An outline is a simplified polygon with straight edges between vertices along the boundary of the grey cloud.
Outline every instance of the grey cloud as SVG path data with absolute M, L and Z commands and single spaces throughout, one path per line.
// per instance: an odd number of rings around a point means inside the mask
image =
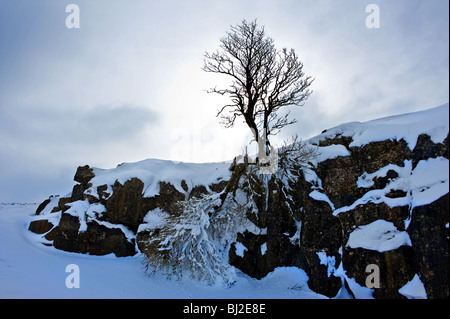
M 147 125 L 155 125 L 159 119 L 157 113 L 152 110 L 145 108 L 126 105 L 116 107 L 101 106 L 88 109 L 52 109 L 29 107 L 17 107 L 12 110 L 2 109 L 0 122 L 2 125 L 1 131 L 6 135 L 7 133 L 13 139 L 28 138 L 28 141 L 37 140 L 47 140 L 56 143 L 60 142 L 87 143 L 107 143 L 132 138 L 138 133 Z
M 131 153 L 143 141 L 139 135 L 149 126 L 158 126 L 158 114 L 150 109 L 130 105 L 123 105 L 118 107 L 102 106 L 89 109 L 75 110 L 59 110 L 31 107 L 0 107 L 0 145 L 1 149 L 0 168 L 0 201 L 40 201 L 50 194 L 63 194 L 71 189 L 73 183 L 72 178 L 77 165 L 94 164 L 103 160 L 107 162 L 111 154 L 119 153 L 126 159 L 126 153 Z
M 112 108 L 104 107 L 95 108 L 91 110 L 83 112 L 74 115 L 73 129 L 80 130 L 81 135 L 84 139 L 93 137 L 97 140 L 102 141 L 121 140 L 131 138 L 141 131 L 147 125 L 155 125 L 158 120 L 157 113 L 151 110 L 124 105 L 124 106 Z

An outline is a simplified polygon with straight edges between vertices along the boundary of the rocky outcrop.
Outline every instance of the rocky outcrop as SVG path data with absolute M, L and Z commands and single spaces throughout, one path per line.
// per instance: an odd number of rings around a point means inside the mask
M 139 178 L 133 177 L 122 184 L 117 179 L 112 185 L 104 184 L 97 186 L 91 182 L 95 175 L 93 169 L 86 165 L 78 167 L 73 180 L 79 182 L 74 186 L 70 196 L 61 198 L 53 196 L 46 200 L 38 207 L 35 218 L 30 223 L 28 229 L 46 239 L 45 244 L 66 251 L 96 255 L 104 255 L 113 253 L 119 257 L 135 255 L 139 250 L 136 240 L 137 231 L 147 213 L 157 208 L 172 214 L 176 214 L 180 208 L 179 202 L 193 196 L 200 196 L 202 192 L 207 192 L 206 186 L 200 185 L 189 189 L 184 179 L 181 183 L 181 191 L 168 182 L 158 181 L 159 192 L 153 196 L 149 197 L 144 196 L 144 184 Z M 221 192 L 225 186 L 223 180 L 210 185 L 210 190 Z
M 118 256 L 130 256 L 139 252 L 141 243 L 153 234 L 139 227 L 152 212 L 162 211 L 171 215 L 180 213 L 183 201 L 213 192 L 221 193 L 222 201 L 238 187 L 252 188 L 255 209 L 247 212 L 247 218 L 260 230 L 238 232 L 228 252 L 229 263 L 252 277 L 262 278 L 279 266 L 295 266 L 303 269 L 309 277 L 308 285 L 314 291 L 333 298 L 342 288 L 357 298 L 370 296 L 377 298 L 406 298 L 399 291 L 415 278 L 419 278 L 428 298 L 449 298 L 449 211 L 448 176 L 442 176 L 432 167 L 448 165 L 449 145 L 448 137 L 438 142 L 425 133 L 418 135 L 413 148 L 409 147 L 412 139 L 392 138 L 353 145 L 355 141 L 351 135 L 337 133 L 323 135 L 310 141 L 324 156 L 292 171 L 288 179 L 275 175 L 268 179 L 266 186 L 255 177 L 242 184 L 238 183 L 249 163 L 233 163 L 225 177 L 201 184 L 185 178 L 178 178 L 173 181 L 158 180 L 149 186 L 149 180 L 138 176 L 101 183 L 96 179 L 96 171 L 88 166 L 79 167 L 74 178 L 77 182 L 70 196 L 61 198 L 52 197 L 40 204 L 28 230 L 41 235 L 45 244 L 68 251 L 101 255 L 113 253 Z M 379 271 L 379 287 L 367 288 L 368 265 L 375 265 Z M 374 227 L 378 225 L 388 225 L 386 229 Z M 339 150 L 331 155 L 327 155 L 330 150 Z M 356 236 L 359 231 L 367 237 Z
M 307 181 L 303 171 L 299 172 L 296 181 L 288 186 L 269 182 L 268 209 L 260 218 L 266 220 L 267 234 L 257 235 L 247 232 L 238 235 L 237 239 L 246 249 L 242 256 L 238 256 L 233 246 L 230 250 L 230 263 L 253 277 L 261 278 L 278 266 L 296 266 L 305 270 L 309 277 L 308 286 L 315 291 L 333 298 L 343 286 L 359 297 L 357 292 L 352 292 L 347 281 L 364 288 L 369 274 L 366 270 L 368 265 L 378 265 L 380 287 L 372 289 L 374 298 L 406 298 L 398 291 L 417 275 L 424 285 L 428 298 L 447 298 L 449 277 L 448 234 L 449 213 L 448 204 L 448 193 L 428 204 L 414 207 L 413 202 L 414 190 L 407 189 L 408 179 L 420 161 L 443 158 L 448 159 L 448 137 L 441 143 L 432 143 L 428 135 L 420 135 L 412 152 L 404 140 L 389 140 L 369 143 L 361 147 L 349 147 L 352 139 L 339 136 L 333 139 L 329 138 L 319 142 L 320 147 L 344 145 L 350 154 L 333 158 L 317 163 L 311 170 L 318 178 Z M 348 246 L 349 236 L 360 227 L 368 225 L 380 219 L 393 224 L 398 232 L 407 232 L 411 240 L 411 245 L 401 245 L 385 251 L 379 251 L 373 248 Z M 371 185 L 361 186 L 361 177 L 372 175 Z M 266 245 L 267 251 L 261 255 L 261 245 Z M 442 181 L 449 178 L 443 175 Z

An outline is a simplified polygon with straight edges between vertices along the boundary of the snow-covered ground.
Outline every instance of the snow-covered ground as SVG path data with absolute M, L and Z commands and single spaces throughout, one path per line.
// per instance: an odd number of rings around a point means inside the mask
M 38 205 L 0 204 L 0 298 L 149 298 L 210 299 L 219 298 L 234 299 L 249 298 L 253 299 L 278 298 L 326 298 L 311 291 L 307 285 L 307 276 L 301 269 L 290 267 L 278 268 L 261 280 L 257 280 L 240 273 L 237 281 L 232 287 L 210 286 L 204 283 L 186 278 L 181 280 L 168 279 L 162 274 L 147 276 L 144 271 L 141 256 L 118 258 L 113 255 L 101 256 L 93 256 L 66 252 L 42 245 L 35 236 L 41 237 L 27 230 L 28 223 Z M 71 283 L 76 271 L 65 268 L 73 263 L 79 267 L 79 288 L 67 288 L 66 279 Z M 339 297 L 347 297 L 344 291 Z
M 364 122 L 352 122 L 341 124 L 335 127 L 328 129 L 321 134 L 307 140 L 311 143 L 315 143 L 327 137 L 332 139 L 337 135 L 353 137 L 349 147 L 358 147 L 369 143 L 391 139 L 399 140 L 404 139 L 412 151 L 416 145 L 417 137 L 421 134 L 428 134 L 434 143 L 440 143 L 445 139 L 449 131 L 449 102 L 440 106 L 420 111 L 396 115 Z M 342 147 L 338 146 L 341 151 Z

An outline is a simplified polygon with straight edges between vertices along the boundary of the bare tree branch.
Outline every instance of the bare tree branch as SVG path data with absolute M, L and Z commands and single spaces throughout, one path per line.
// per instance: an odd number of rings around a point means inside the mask
M 303 65 L 293 49 L 288 50 L 285 48 L 279 51 L 275 48 L 273 39 L 267 36 L 264 27 L 258 28 L 256 21 L 248 22 L 243 20 L 241 24 L 231 27 L 226 36 L 220 39 L 219 49 L 212 54 L 205 52 L 203 71 L 228 76 L 232 81 L 228 88 L 221 89 L 213 88 L 207 92 L 230 96 L 231 103 L 224 106 L 218 111 L 217 116 L 221 116 L 223 126 L 232 128 L 238 116 L 243 116 L 244 120 L 255 136 L 257 142 L 262 136 L 266 142 L 266 154 L 270 148 L 269 135 L 277 134 L 285 126 L 296 123 L 296 119 L 289 119 L 289 112 L 279 118 L 278 112 L 282 107 L 291 106 L 301 106 L 312 92 L 309 87 L 314 80 L 309 76 L 305 76 L 303 72 Z

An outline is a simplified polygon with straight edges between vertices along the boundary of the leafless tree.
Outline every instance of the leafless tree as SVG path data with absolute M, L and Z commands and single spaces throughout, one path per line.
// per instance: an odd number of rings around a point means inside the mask
M 302 105 L 312 92 L 309 88 L 313 80 L 310 76 L 305 76 L 302 70 L 304 66 L 293 49 L 288 49 L 277 50 L 274 45 L 274 40 L 266 35 L 264 27 L 258 28 L 256 21 L 248 22 L 243 20 L 241 24 L 232 27 L 225 37 L 220 39 L 219 49 L 213 53 L 205 52 L 203 71 L 226 75 L 233 81 L 227 88 L 212 88 L 207 92 L 230 96 L 231 103 L 224 106 L 220 109 L 217 116 L 221 116 L 224 127 L 232 127 L 237 117 L 242 116 L 252 132 L 259 146 L 259 154 L 269 155 L 270 150 L 269 136 L 276 134 L 286 126 L 297 122 L 289 117 L 289 112 L 280 115 L 278 111 L 285 106 Z

